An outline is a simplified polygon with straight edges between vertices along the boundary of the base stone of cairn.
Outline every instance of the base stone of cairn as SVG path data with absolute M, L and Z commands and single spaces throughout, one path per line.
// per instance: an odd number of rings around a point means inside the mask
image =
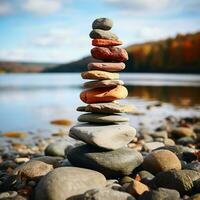
M 86 112 L 79 116 L 78 120 L 80 123 L 72 127 L 70 130 L 69 136 L 82 141 L 87 144 L 81 145 L 72 149 L 67 153 L 67 157 L 74 166 L 93 169 L 102 173 L 107 177 L 113 177 L 113 178 L 131 174 L 133 170 L 143 162 L 143 158 L 141 154 L 135 150 L 125 147 L 136 137 L 136 129 L 127 124 L 128 118 L 120 113 L 134 113 L 137 109 L 131 105 L 125 104 L 121 104 L 116 101 L 127 97 L 128 93 L 123 81 L 119 80 L 119 73 L 117 73 L 125 68 L 124 61 L 128 60 L 128 55 L 125 49 L 116 46 L 122 45 L 122 43 L 115 34 L 110 31 L 113 25 L 112 20 L 105 18 L 99 18 L 94 21 L 92 25 L 93 30 L 91 31 L 90 36 L 92 39 L 92 45 L 96 46 L 90 51 L 93 58 L 100 60 L 100 62 L 88 63 L 88 71 L 81 73 L 82 78 L 90 80 L 84 84 L 85 89 L 80 95 L 80 99 L 88 105 L 77 107 L 77 111 Z

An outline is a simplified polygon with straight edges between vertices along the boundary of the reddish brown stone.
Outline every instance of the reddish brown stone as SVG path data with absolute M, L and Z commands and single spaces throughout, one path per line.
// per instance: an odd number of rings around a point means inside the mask
M 90 71 L 82 72 L 81 75 L 82 78 L 85 79 L 93 79 L 102 80 L 106 80 L 119 79 L 119 74 L 117 73 L 113 73 L 97 70 L 92 70 Z
M 122 42 L 117 40 L 102 39 L 93 39 L 92 41 L 92 45 L 95 46 L 104 47 L 111 46 L 115 46 L 122 45 Z
M 109 63 L 103 62 L 105 63 L 89 63 L 88 65 L 88 69 L 91 70 L 97 70 L 110 71 L 112 72 L 119 71 L 123 70 L 125 68 L 125 64 L 121 62 L 119 63 Z
M 91 103 L 104 102 L 108 102 L 120 99 L 126 98 L 128 94 L 128 92 L 126 88 L 124 86 L 118 85 L 117 87 L 103 88 L 97 88 L 83 91 L 80 95 L 80 99 L 85 103 Z
M 124 82 L 120 80 L 103 80 L 101 81 L 92 81 L 86 82 L 84 83 L 84 87 L 89 88 L 95 88 L 110 87 L 114 87 L 118 85 L 124 85 Z
M 127 60 L 128 60 L 128 55 L 125 49 L 120 48 L 116 47 L 94 47 L 91 51 L 92 56 L 96 59 L 108 61 L 123 62 Z

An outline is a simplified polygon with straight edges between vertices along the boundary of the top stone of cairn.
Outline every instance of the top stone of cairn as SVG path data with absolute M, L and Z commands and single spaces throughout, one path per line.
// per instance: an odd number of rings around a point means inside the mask
M 92 28 L 95 29 L 110 30 L 111 29 L 113 25 L 113 21 L 111 19 L 105 18 L 99 18 L 95 20 L 92 24 Z

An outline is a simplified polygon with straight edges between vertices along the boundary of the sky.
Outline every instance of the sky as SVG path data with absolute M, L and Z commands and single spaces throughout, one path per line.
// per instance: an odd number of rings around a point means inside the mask
M 107 17 L 113 20 L 114 25 L 111 31 L 115 33 L 124 44 L 122 45 L 125 47 L 132 44 L 140 43 L 173 37 L 179 33 L 192 33 L 200 31 L 200 0 L 0 0 L 0 60 L 9 61 L 43 62 L 52 63 L 65 63 L 74 61 L 90 54 L 91 44 L 91 40 L 89 37 L 93 20 L 100 17 Z

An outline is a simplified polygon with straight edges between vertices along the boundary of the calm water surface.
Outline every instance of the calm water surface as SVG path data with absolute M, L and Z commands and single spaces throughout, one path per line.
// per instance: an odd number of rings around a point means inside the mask
M 80 113 L 75 111 L 77 107 L 84 104 L 79 99 L 79 94 L 82 89 L 81 86 L 84 81 L 80 78 L 80 74 L 8 74 L 0 76 L 0 132 L 9 131 L 35 131 L 43 133 L 46 132 L 50 133 L 61 128 L 49 124 L 49 121 L 56 119 L 60 119 L 64 118 L 70 119 L 75 123 Z M 200 112 L 199 108 L 200 104 L 200 76 L 196 75 L 147 74 L 122 74 L 121 78 L 125 83 L 129 91 L 129 97 L 121 102 L 133 104 L 138 107 L 139 110 L 146 113 L 144 116 L 129 116 L 131 125 L 139 126 L 139 122 L 143 122 L 146 127 L 151 127 L 165 117 L 170 115 L 181 116 L 200 116 Z M 164 102 L 163 107 L 155 107 L 149 110 L 145 107 L 155 102 L 156 101 Z

